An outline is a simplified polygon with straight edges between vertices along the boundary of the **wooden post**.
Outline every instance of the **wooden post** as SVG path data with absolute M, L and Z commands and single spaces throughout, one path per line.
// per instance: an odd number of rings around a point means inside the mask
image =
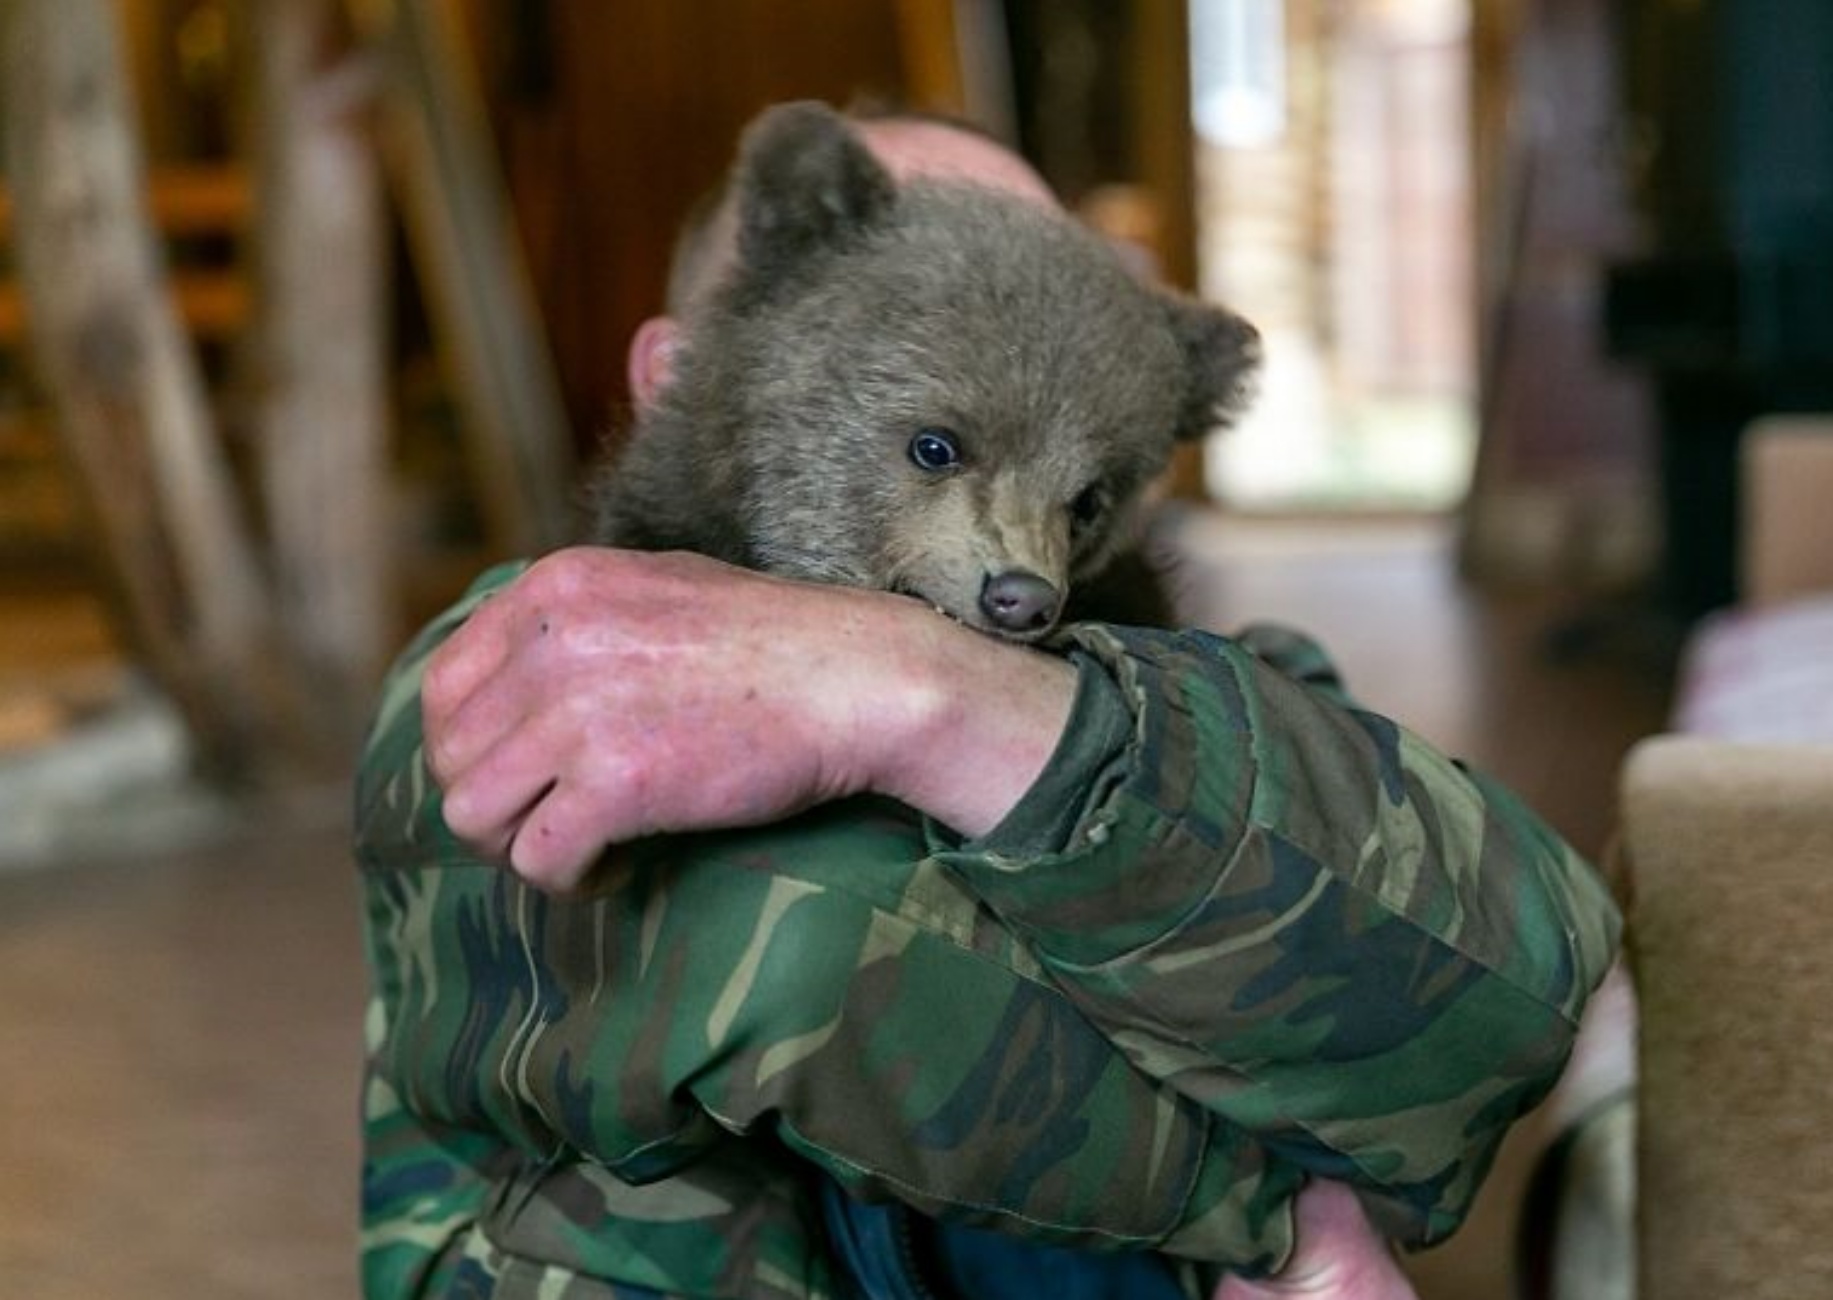
M 896 0 L 895 11 L 907 97 L 914 104 L 928 110 L 956 114 L 967 113 L 967 95 L 961 60 L 955 0 Z
M 1197 210 L 1194 131 L 1191 122 L 1190 52 L 1187 10 L 1183 0 L 1146 0 L 1134 7 L 1136 75 L 1131 78 L 1133 137 L 1130 143 L 1139 182 L 1153 199 L 1159 230 L 1157 254 L 1164 277 L 1173 287 L 1194 291 L 1197 281 Z M 1167 478 L 1172 495 L 1201 501 L 1207 496 L 1201 443 L 1180 445 Z
M 913 107 L 962 116 L 1014 148 L 1018 144 L 1010 52 L 1005 36 L 1003 11 L 997 0 L 896 0 L 895 13 L 904 82 L 904 99 Z
M 459 399 L 480 500 L 498 546 L 520 554 L 538 553 L 571 538 L 576 531 L 570 486 L 575 479 L 570 431 L 500 171 L 495 164 L 482 97 L 466 59 L 454 5 L 441 0 L 352 0 L 351 7 L 384 59 L 384 161 L 406 220 L 412 254 L 430 297 L 435 326 Z
M 8 175 L 15 205 L 17 251 L 42 378 L 122 596 L 129 640 L 183 710 L 206 760 L 241 769 L 265 712 L 260 697 L 265 597 L 214 429 L 198 367 L 183 335 L 145 209 L 142 159 L 130 124 L 113 0 L 8 0 L 0 11 Z
M 341 0 L 257 0 L 245 13 L 252 78 L 249 135 L 257 193 L 253 249 L 258 314 L 248 343 L 259 452 L 259 474 L 266 510 L 279 626 L 311 698 L 322 703 L 315 721 L 335 734 L 354 736 L 379 676 L 392 631 L 387 537 L 385 232 L 378 165 L 365 122 L 373 81 L 341 36 Z

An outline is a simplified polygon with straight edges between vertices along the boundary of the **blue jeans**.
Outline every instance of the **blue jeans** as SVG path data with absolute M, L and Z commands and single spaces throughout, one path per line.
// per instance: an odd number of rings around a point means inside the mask
M 995 1232 L 939 1223 L 898 1204 L 873 1205 L 854 1201 L 831 1182 L 823 1181 L 823 1213 L 836 1256 L 853 1280 L 861 1300 L 1186 1300 L 1166 1260 L 1151 1253 L 1107 1253 L 1038 1244 Z

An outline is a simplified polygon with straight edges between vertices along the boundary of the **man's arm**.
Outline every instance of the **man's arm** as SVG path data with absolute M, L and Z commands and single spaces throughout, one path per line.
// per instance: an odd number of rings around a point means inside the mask
M 908 811 L 856 800 L 741 834 L 656 838 L 619 850 L 610 869 L 570 896 L 542 895 L 453 839 L 422 763 L 418 665 L 480 601 L 476 595 L 428 630 L 393 673 L 358 776 L 357 832 L 376 1005 L 371 1017 L 371 1069 L 430 1131 L 494 1135 L 508 1161 L 578 1158 L 628 1180 L 691 1178 L 734 1132 L 771 1135 L 753 1158 L 782 1165 L 785 1145 L 860 1194 L 894 1197 L 939 1218 L 998 1224 L 1045 1241 L 1144 1250 L 1183 1230 L 1186 1255 L 1265 1269 L 1283 1258 L 1291 1240 L 1287 1206 L 1303 1177 L 1128 1065 L 967 891 L 926 858 L 922 828 Z M 391 1209 L 372 1235 L 404 1237 Z M 591 1255 L 573 1265 L 596 1276 Z
M 1503 788 L 1452 761 L 1387 719 L 1350 707 L 1310 642 L 1257 630 L 1242 640 L 1083 626 L 1072 637 L 1109 672 L 1125 702 L 1133 734 L 1057 851 L 1015 858 L 999 851 L 998 834 L 941 856 L 1021 936 L 1076 1002 L 1142 1068 L 1307 1170 L 1361 1187 L 1392 1234 L 1417 1242 L 1440 1239 L 1461 1221 L 1507 1128 L 1552 1086 L 1571 1047 L 1579 1012 L 1613 955 L 1619 917 L 1598 875 Z
M 1399 1235 L 1430 1240 L 1457 1222 L 1507 1124 L 1551 1082 L 1570 1043 L 1572 1021 L 1614 938 L 1615 914 L 1583 864 L 1511 799 L 1381 719 L 1349 710 L 1329 691 L 1297 684 L 1233 641 L 1081 631 L 1082 651 L 1109 674 L 1126 714 L 1125 745 L 1083 798 L 1060 847 L 1002 853 L 998 835 L 960 846 L 947 860 L 1040 954 L 1055 976 L 1139 1066 L 1303 1166 L 1376 1192 Z M 551 583 L 518 582 L 440 655 L 426 706 L 436 771 L 459 800 L 466 833 L 548 883 L 573 879 L 602 844 L 649 829 L 763 820 L 813 800 L 861 788 L 893 793 L 967 832 L 994 830 L 1020 794 L 958 751 L 915 743 L 949 715 L 1001 737 L 990 747 L 1029 780 L 1058 738 L 1064 699 L 1026 717 L 1056 687 L 1031 653 L 984 641 L 895 598 L 781 584 L 678 558 L 574 554 L 549 561 Z M 616 676 L 650 707 L 616 736 L 618 762 L 604 766 L 605 680 Z M 509 781 L 516 793 L 470 819 L 465 790 Z M 601 688 L 582 712 L 551 701 L 582 681 Z M 556 793 L 566 834 L 529 837 Z M 736 729 L 711 728 L 707 720 L 765 701 Z M 688 673 L 687 690 L 728 694 L 670 711 Z M 978 814 L 948 811 L 962 790 L 983 797 Z M 711 623 L 681 605 L 752 614 Z M 554 855 L 520 853 L 534 842 L 566 845 Z
M 886 794 L 967 833 L 991 829 L 1040 773 L 1067 721 L 1076 673 L 1062 660 L 990 640 L 901 597 L 787 582 L 691 556 L 577 549 L 538 562 L 507 591 L 480 606 L 427 666 L 424 693 L 429 766 L 445 792 L 445 818 L 453 830 L 482 851 L 505 858 L 529 882 L 551 889 L 575 888 L 609 845 L 659 832 L 761 825 L 819 802 L 866 791 Z

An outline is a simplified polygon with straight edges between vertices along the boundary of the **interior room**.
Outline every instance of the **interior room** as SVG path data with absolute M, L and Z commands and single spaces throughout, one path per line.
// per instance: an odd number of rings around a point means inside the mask
M 588 473 L 624 447 L 642 400 L 626 353 L 664 301 L 677 227 L 726 170 L 741 128 L 767 105 L 794 99 L 945 115 L 1018 153 L 1136 275 L 1247 317 L 1262 339 L 1252 404 L 1236 422 L 1181 445 L 1153 488 L 1145 544 L 1170 575 L 1179 627 L 1291 626 L 1326 646 L 1357 703 L 1506 786 L 1599 871 L 1625 912 L 1627 961 L 1600 994 L 1560 1087 L 1511 1131 L 1460 1232 L 1402 1262 L 1421 1300 L 1833 1295 L 1833 1142 L 1817 1095 L 1833 1057 L 1824 873 L 1833 834 L 1833 77 L 1833 7 L 1809 0 L 730 0 L 699 4 L 531 0 L 13 0 L 0 21 L 0 996 L 0 1277 L 33 1300 L 356 1295 L 367 969 L 351 830 L 352 778 L 388 664 L 486 568 L 580 538 Z

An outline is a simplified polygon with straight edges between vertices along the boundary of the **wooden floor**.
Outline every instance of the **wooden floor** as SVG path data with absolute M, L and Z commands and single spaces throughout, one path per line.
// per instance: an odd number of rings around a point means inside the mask
M 357 1083 L 363 982 L 345 832 L 335 812 L 310 799 L 256 838 L 234 834 L 188 848 L 0 874 L 0 1169 L 0 1272 L 7 1293 L 42 1300 L 226 1300 L 354 1296 Z M 1601 850 L 1612 820 L 1615 772 L 1626 746 L 1659 726 L 1667 701 L 1660 657 L 1629 639 L 1599 636 L 1591 653 L 1561 663 L 1547 653 L 1550 633 L 1614 625 L 1607 612 L 1544 595 L 1479 596 L 1458 584 L 1442 525 L 1246 525 L 1192 514 L 1172 530 L 1186 556 L 1181 582 L 1202 622 L 1224 629 L 1258 618 L 1304 626 L 1330 644 L 1361 699 L 1510 782 L 1586 852 Z M 1508 1295 L 1514 1201 L 1533 1151 L 1530 1131 L 1506 1153 L 1467 1232 L 1412 1263 L 1425 1300 L 1504 1300 Z M 0 637 L 0 679 L 35 650 Z M 0 601 L 0 627 L 19 626 Z

